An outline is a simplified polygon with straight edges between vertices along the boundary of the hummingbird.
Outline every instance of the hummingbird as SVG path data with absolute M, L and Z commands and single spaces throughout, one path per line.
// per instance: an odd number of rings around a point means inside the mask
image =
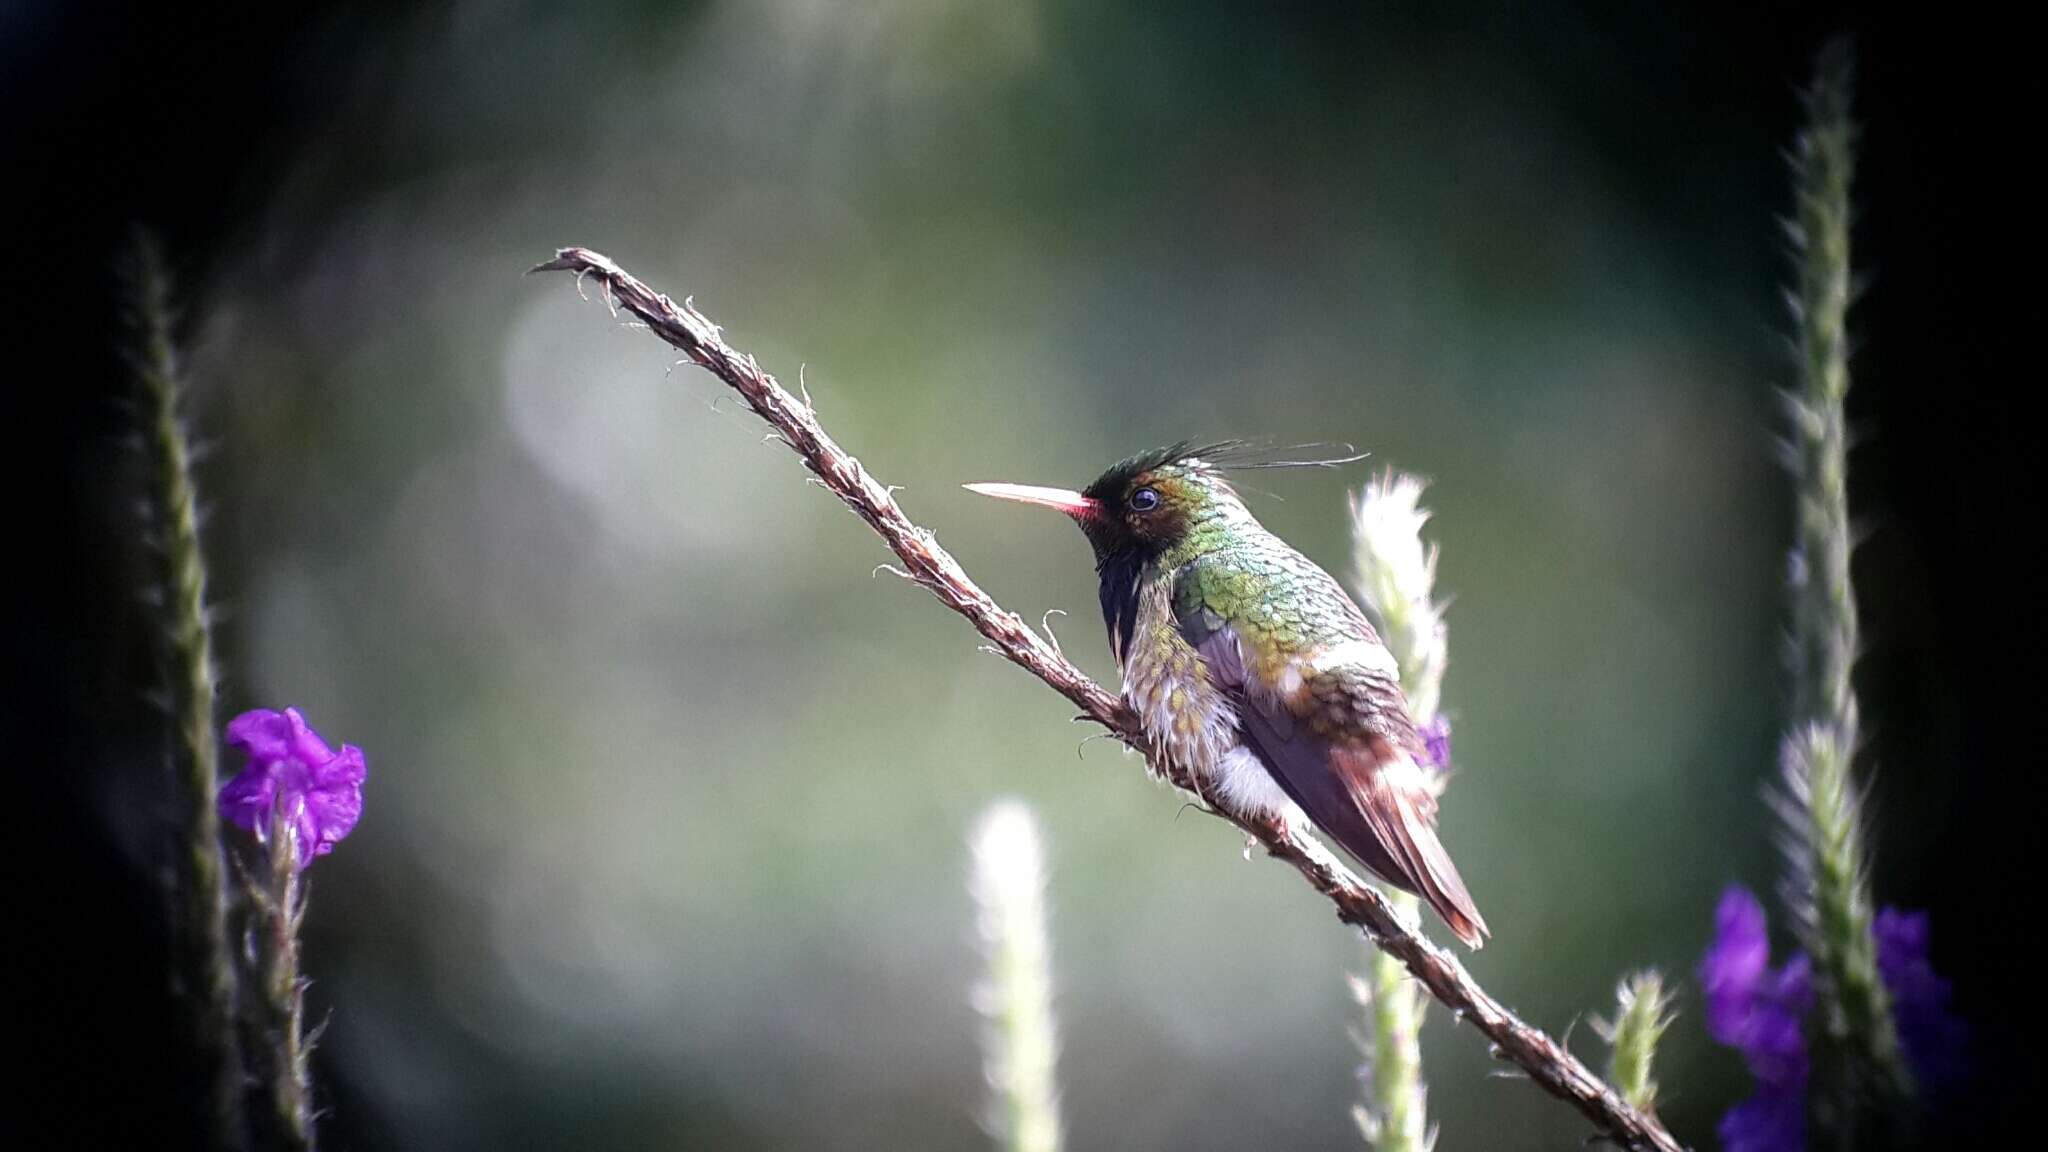
M 977 494 L 1054 508 L 1077 522 L 1093 549 L 1108 640 L 1122 677 L 1122 696 L 1139 718 L 1149 752 L 1190 773 L 1210 801 L 1251 819 L 1272 815 L 1296 828 L 1304 818 L 1378 877 L 1422 898 L 1464 944 L 1477 949 L 1488 928 L 1436 833 L 1437 789 L 1425 746 L 1398 682 L 1397 663 L 1353 598 L 1325 570 L 1259 524 L 1223 473 L 1233 468 L 1278 466 L 1245 461 L 1236 442 L 1200 447 L 1184 442 L 1121 460 L 1080 491 L 1004 483 L 967 484 Z

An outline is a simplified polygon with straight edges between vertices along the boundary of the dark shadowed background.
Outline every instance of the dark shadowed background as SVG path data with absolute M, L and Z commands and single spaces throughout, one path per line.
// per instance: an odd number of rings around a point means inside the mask
M 11 488 L 27 517 L 0 747 L 16 785 L 27 1058 L 42 1070 L 5 1111 L 8 1126 L 61 1117 L 74 1137 L 189 1142 L 195 1108 L 164 985 L 159 873 L 174 807 L 146 689 L 153 650 L 130 507 L 142 492 L 113 344 L 111 264 L 130 220 L 154 224 L 176 258 L 193 369 L 225 659 L 224 712 L 297 703 L 328 736 L 365 747 L 372 772 L 362 828 L 315 870 L 308 952 L 329 1148 L 982 1148 L 965 830 L 994 796 L 1025 796 L 1046 825 L 1066 1120 L 1074 1148 L 1350 1147 L 1355 1055 L 1344 975 L 1364 953 L 1307 888 L 1143 776 L 1040 686 L 984 654 L 961 621 L 871 567 L 887 555 L 719 390 L 557 280 L 520 276 L 559 244 L 588 244 L 702 308 L 774 373 L 806 379 L 825 422 L 1012 609 L 1072 611 L 1059 631 L 1087 669 L 1107 674 L 1084 543 L 1067 525 L 960 493 L 970 479 L 1076 484 L 1127 451 L 1195 434 L 1346 441 L 1428 477 L 1450 619 L 1457 762 L 1443 829 L 1496 933 L 1471 970 L 1526 1017 L 1558 1032 L 1608 1006 L 1617 976 L 1650 963 L 1688 980 L 1724 883 L 1770 887 L 1779 868 L 1759 797 L 1784 717 L 1779 586 L 1791 499 L 1772 453 L 1785 361 L 1778 233 L 1797 84 L 1823 33 L 1859 31 L 1866 140 L 1855 473 L 1882 900 L 1934 909 L 1937 964 L 1955 979 L 1994 1086 L 2021 1022 L 1994 1005 L 2024 973 L 2010 917 L 1985 916 L 2038 762 L 1999 741 L 2003 621 L 2028 614 L 1991 549 L 2038 520 L 2016 461 L 1979 269 L 2000 263 L 1978 107 L 1990 56 L 1962 30 L 1820 8 L 1758 14 L 1644 5 L 1183 5 L 1172 11 L 1053 0 L 455 5 L 378 11 L 312 3 L 241 15 L 105 3 L 0 5 L 18 337 L 33 360 L 6 385 Z M 1494 1079 L 1480 1040 L 1435 1011 L 1423 1040 L 1443 1149 L 1573 1147 L 1582 1122 L 1526 1086 Z M 1669 1122 L 1699 1146 L 1746 1085 L 1736 1056 L 1706 1044 L 1690 986 L 1658 1067 Z M 1265 475 L 1253 507 L 1279 533 L 1339 570 L 1353 469 Z

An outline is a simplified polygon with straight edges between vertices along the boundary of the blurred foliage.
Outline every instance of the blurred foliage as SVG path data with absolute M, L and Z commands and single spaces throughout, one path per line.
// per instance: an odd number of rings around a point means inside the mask
M 379 30 L 363 60 L 335 64 L 310 37 L 293 63 L 326 118 L 200 312 L 218 570 L 237 601 L 228 705 L 299 703 L 370 752 L 367 818 L 321 872 L 306 965 L 334 1022 L 320 1055 L 334 1147 L 979 1148 L 973 927 L 961 851 L 973 815 L 999 792 L 1025 797 L 1046 825 L 1065 1128 L 1076 1148 L 1339 1147 L 1354 1140 L 1346 973 L 1358 945 L 1284 869 L 1244 861 L 1227 826 L 1198 817 L 1068 720 L 1069 711 L 912 588 L 867 574 L 886 555 L 709 381 L 559 284 L 519 276 L 560 243 L 588 244 L 704 310 L 785 381 L 803 375 L 826 423 L 1011 609 L 1054 622 L 1084 667 L 1107 673 L 1085 544 L 1068 526 L 961 494 L 963 480 L 1076 484 L 1127 451 L 1196 434 L 1347 441 L 1428 478 L 1458 644 L 1445 689 L 1460 764 L 1443 831 L 1496 935 L 1472 970 L 1527 1018 L 1558 1030 L 1606 1002 L 1621 967 L 1691 968 L 1721 884 L 1772 871 L 1756 795 L 1781 717 L 1777 587 L 1789 513 L 1771 453 L 1775 151 L 1786 78 L 1732 75 L 1681 16 L 1335 7 L 1283 21 L 1215 4 L 1156 14 L 1069 2 L 451 5 Z M 1423 1038 L 1442 1149 L 1569 1147 L 1581 1122 L 1528 1087 L 1492 1079 L 1482 1044 L 1435 1013 Z M 1354 471 L 1264 474 L 1254 508 L 1276 532 L 1341 570 Z M 1737 1068 L 1682 1021 L 1657 1058 L 1666 1120 L 1698 1141 L 1738 1086 Z

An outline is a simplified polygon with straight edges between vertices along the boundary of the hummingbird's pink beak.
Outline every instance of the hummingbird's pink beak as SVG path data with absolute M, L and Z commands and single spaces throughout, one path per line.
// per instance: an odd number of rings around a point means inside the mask
M 1097 502 L 1076 491 L 1056 488 L 1002 483 L 970 483 L 962 486 L 967 490 L 995 498 L 1040 505 L 1056 509 L 1072 517 L 1081 518 L 1091 515 L 1098 507 Z

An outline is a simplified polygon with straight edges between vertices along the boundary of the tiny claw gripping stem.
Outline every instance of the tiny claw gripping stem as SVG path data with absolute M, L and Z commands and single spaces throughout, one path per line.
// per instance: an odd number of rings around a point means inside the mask
M 1063 649 L 1051 623 L 1051 617 L 1055 615 L 1064 617 L 1068 614 L 1063 610 L 1052 608 L 1046 610 L 1041 619 L 1041 625 L 1048 642 L 1056 653 L 1063 655 Z

